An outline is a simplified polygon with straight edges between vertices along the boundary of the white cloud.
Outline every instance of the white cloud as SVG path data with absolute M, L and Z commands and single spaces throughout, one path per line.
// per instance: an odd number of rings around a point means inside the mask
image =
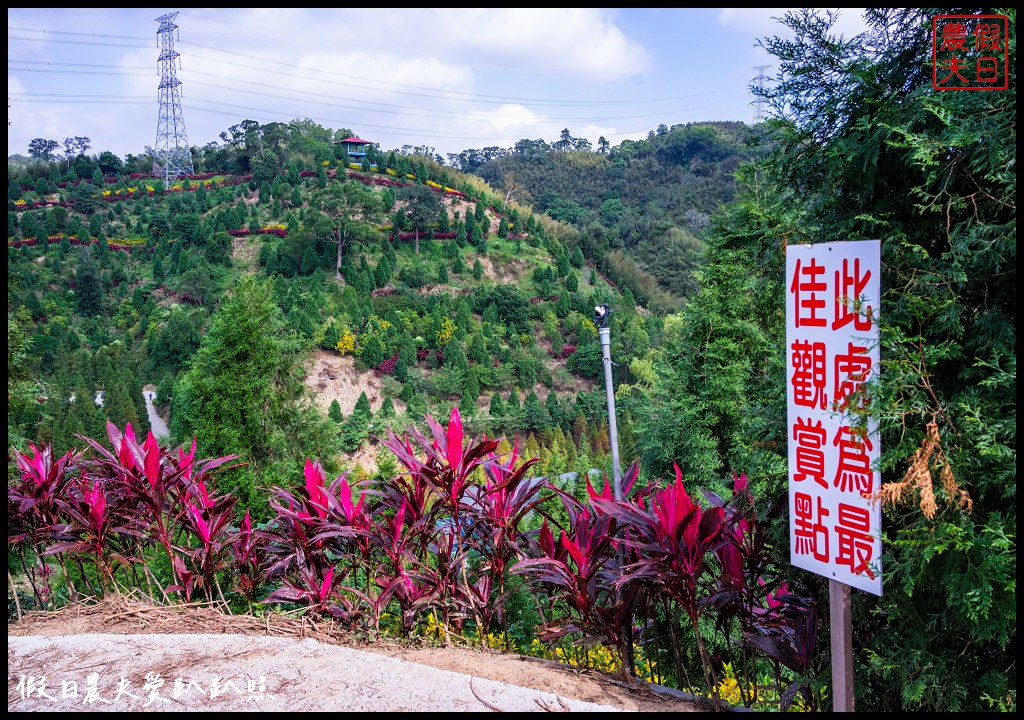
M 722 8 L 718 14 L 718 22 L 725 27 L 740 32 L 752 34 L 758 38 L 776 35 L 783 36 L 793 36 L 788 28 L 780 22 L 788 11 L 797 11 L 802 8 Z M 866 29 L 863 19 L 864 8 L 814 8 L 822 13 L 828 9 L 839 14 L 833 30 L 847 38 L 862 32 Z

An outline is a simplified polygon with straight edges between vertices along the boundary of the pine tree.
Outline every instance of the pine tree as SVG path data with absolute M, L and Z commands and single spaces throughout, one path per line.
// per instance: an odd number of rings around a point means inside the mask
M 521 412 L 521 405 L 518 393 L 514 386 L 510 391 L 510 392 L 505 404 L 507 413 L 517 413 Z
M 466 381 L 466 385 L 464 393 L 464 397 L 469 397 L 474 403 L 480 395 L 479 370 L 477 366 L 471 366 L 467 374 Z
M 541 452 L 539 444 L 534 433 L 530 431 L 524 446 L 522 455 L 523 459 L 540 458 Z
M 575 420 L 572 425 L 571 436 L 574 444 L 578 451 L 582 452 L 585 447 L 589 450 L 589 426 L 585 417 L 581 411 L 577 415 Z
M 379 336 L 375 332 L 363 333 L 369 336 L 364 339 L 361 338 L 361 347 L 360 360 L 364 367 L 371 369 L 377 367 L 384 359 L 384 347 Z
M 535 391 L 531 390 L 526 397 L 522 407 L 523 421 L 524 427 L 532 431 L 538 431 L 549 426 L 550 420 L 546 411 L 539 399 Z
M 75 296 L 80 312 L 87 316 L 95 316 L 101 312 L 103 301 L 103 292 L 99 272 L 89 252 L 81 252 L 78 257 L 78 265 L 76 275 L 76 285 Z
M 503 420 L 507 412 L 504 401 L 502 399 L 500 393 L 496 392 L 491 396 L 489 407 L 489 413 L 492 420 L 499 422 Z
M 302 400 L 304 393 L 302 358 L 306 355 L 302 344 L 288 329 L 273 295 L 273 284 L 254 275 L 243 275 L 215 311 L 188 370 L 180 374 L 175 385 L 170 427 L 173 437 L 183 438 L 197 437 L 200 457 L 239 454 L 244 463 L 220 476 L 218 490 L 236 491 L 243 508 L 250 508 L 256 518 L 270 517 L 267 496 L 256 488 L 287 482 L 284 475 L 329 444 L 334 431 L 323 415 L 308 411 Z
M 336 423 L 340 424 L 344 421 L 344 417 L 337 399 L 335 397 L 330 404 L 328 414 L 331 420 L 332 420 Z

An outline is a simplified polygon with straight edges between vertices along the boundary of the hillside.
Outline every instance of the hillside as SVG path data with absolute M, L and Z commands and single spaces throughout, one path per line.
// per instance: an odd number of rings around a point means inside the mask
M 523 141 L 507 151 L 489 154 L 468 149 L 461 157 L 466 168 L 498 190 L 578 230 L 583 253 L 623 287 L 627 287 L 646 304 L 654 302 L 665 308 L 676 308 L 695 291 L 693 272 L 700 262 L 701 236 L 714 216 L 735 199 L 741 186 L 734 175 L 742 163 L 757 157 L 765 147 L 764 130 L 736 122 L 708 122 L 660 127 L 643 140 L 631 141 L 597 152 L 574 149 L 579 143 L 570 136 L 549 145 L 541 141 Z
M 17 331 L 31 344 L 21 363 L 43 402 L 40 416 L 29 403 L 13 412 L 17 430 L 37 442 L 51 442 L 58 453 L 79 445 L 77 434 L 103 438 L 106 420 L 144 433 L 148 426 L 140 388 L 153 384 L 177 440 L 199 434 L 205 420 L 193 397 L 200 350 L 214 341 L 219 310 L 243 276 L 269 283 L 274 327 L 289 338 L 280 347 L 299 383 L 271 381 L 277 409 L 295 405 L 271 421 L 285 434 L 309 437 L 307 446 L 252 436 L 256 450 L 207 442 L 206 453 L 266 452 L 274 465 L 301 464 L 303 455 L 322 457 L 330 467 L 376 470 L 373 437 L 421 423 L 427 413 L 443 418 L 457 405 L 470 431 L 533 441 L 532 452 L 551 454 L 551 470 L 566 471 L 609 462 L 601 428 L 606 419 L 599 346 L 591 315 L 596 304 L 616 307 L 615 322 L 628 341 L 615 344 L 617 372 L 625 379 L 629 361 L 646 353 L 657 325 L 582 255 L 577 236 L 568 227 L 490 190 L 489 184 L 423 159 L 403 157 L 396 167 L 346 169 L 339 163 L 322 173 L 293 164 L 258 183 L 255 174 L 204 173 L 178 182 L 164 193 L 157 178 L 138 173 L 78 179 L 77 173 L 32 177 L 43 168 L 32 164 L 17 178 L 9 225 L 9 299 Z M 59 398 L 90 396 L 93 388 L 109 401 L 92 409 Z M 227 369 L 229 383 L 237 380 L 237 367 Z

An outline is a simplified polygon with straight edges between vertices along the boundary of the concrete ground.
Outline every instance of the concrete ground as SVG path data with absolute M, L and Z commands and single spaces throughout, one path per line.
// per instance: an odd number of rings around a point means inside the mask
M 613 706 L 593 703 L 363 651 L 306 639 L 224 634 L 211 635 L 99 634 L 46 636 L 8 636 L 8 711 L 227 712 L 243 711 L 464 712 L 619 711 Z

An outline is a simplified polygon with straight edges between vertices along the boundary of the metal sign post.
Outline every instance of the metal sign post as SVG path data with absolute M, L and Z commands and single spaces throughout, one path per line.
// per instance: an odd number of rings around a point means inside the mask
M 607 303 L 595 307 L 594 321 L 598 328 L 599 339 L 602 347 L 608 417 L 614 486 L 614 496 L 617 501 L 622 501 L 621 473 L 617 439 L 617 433 L 615 407 L 612 373 L 612 364 L 610 354 L 610 329 L 608 325 L 609 316 L 611 311 Z

